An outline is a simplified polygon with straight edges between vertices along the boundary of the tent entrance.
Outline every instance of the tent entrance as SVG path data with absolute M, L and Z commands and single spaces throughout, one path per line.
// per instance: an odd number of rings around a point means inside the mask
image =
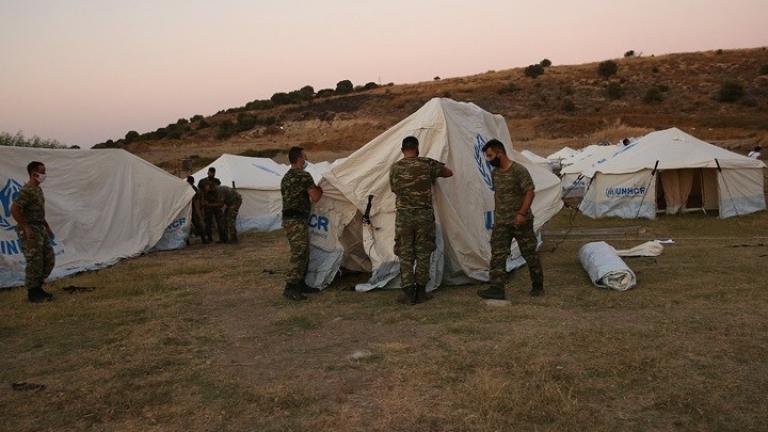
M 716 169 L 682 169 L 661 171 L 657 179 L 656 189 L 657 193 L 656 199 L 657 213 L 674 214 L 701 211 L 705 213 L 709 210 L 717 210 L 719 206 L 717 175 Z
M 344 250 L 344 255 L 341 267 L 349 271 L 358 272 L 372 272 L 372 263 L 366 250 L 364 244 L 364 235 L 363 230 L 370 228 L 362 224 L 363 214 L 358 210 L 355 215 L 348 225 L 345 226 L 340 239 L 340 243 Z

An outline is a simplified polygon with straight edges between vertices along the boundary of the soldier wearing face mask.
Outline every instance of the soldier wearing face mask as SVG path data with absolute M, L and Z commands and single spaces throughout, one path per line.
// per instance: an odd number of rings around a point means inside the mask
M 43 290 L 42 286 L 45 280 L 49 276 L 55 265 L 55 255 L 51 244 L 54 237 L 53 233 L 45 218 L 45 203 L 43 191 L 40 186 L 46 179 L 46 167 L 42 162 L 33 161 L 28 164 L 27 170 L 30 177 L 28 182 L 23 186 L 14 200 L 11 209 L 12 215 L 17 223 L 16 230 L 20 240 L 21 248 L 27 263 L 25 270 L 25 284 L 28 294 L 28 300 L 35 303 L 53 299 L 53 295 Z

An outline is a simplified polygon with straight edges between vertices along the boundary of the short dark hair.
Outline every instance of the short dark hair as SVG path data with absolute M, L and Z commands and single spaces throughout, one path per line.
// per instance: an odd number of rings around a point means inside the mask
M 37 161 L 31 161 L 27 166 L 27 171 L 29 175 L 31 175 L 40 167 L 44 166 L 45 165 L 41 162 Z
M 304 150 L 303 148 L 298 146 L 293 146 L 295 147 L 291 147 L 288 153 L 289 162 L 294 163 L 301 157 Z
M 482 151 L 485 152 L 490 149 L 493 149 L 504 154 L 506 154 L 506 150 L 503 144 L 499 140 L 495 139 L 491 139 L 483 146 Z
M 760 146 L 756 146 L 754 149 L 754 151 L 758 151 L 758 152 L 762 150 L 762 147 Z
M 622 145 L 626 145 L 630 144 L 630 140 L 628 138 L 624 138 L 622 142 L 624 144 Z
M 186 177 L 186 181 L 191 184 L 194 184 L 195 180 L 193 176 L 192 177 L 191 175 Z
M 419 143 L 418 139 L 416 137 L 412 136 L 408 136 L 403 139 L 401 147 L 401 150 L 405 151 L 406 150 L 417 150 L 418 152 Z
M 214 173 L 216 172 L 216 168 L 214 167 L 209 167 L 208 172 L 214 172 Z

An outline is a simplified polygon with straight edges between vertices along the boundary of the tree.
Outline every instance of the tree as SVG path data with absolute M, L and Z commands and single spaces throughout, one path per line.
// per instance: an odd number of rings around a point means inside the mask
M 139 138 L 139 133 L 136 131 L 132 130 L 125 134 L 125 141 L 129 143 Z
M 544 68 L 542 65 L 538 64 L 533 64 L 535 65 L 530 65 L 525 68 L 524 72 L 525 76 L 529 77 L 534 79 L 543 74 L 544 74 Z
M 279 92 L 274 94 L 273 94 L 270 99 L 271 102 L 275 105 L 282 105 L 291 103 L 291 98 L 288 94 L 288 93 L 283 92 Z
M 204 117 L 203 115 L 198 114 L 193 116 L 190 119 L 191 122 L 196 122 L 201 121 L 205 118 Z
M 379 87 L 375 82 L 367 82 L 363 88 L 365 90 L 370 90 L 375 89 Z
M 629 50 L 625 52 L 624 55 L 625 58 L 634 57 L 636 54 L 634 50 Z
M 333 89 L 321 89 L 316 93 L 316 97 L 320 98 L 324 98 L 332 96 L 336 93 Z
M 307 85 L 298 90 L 298 91 L 301 96 L 306 100 L 312 99 L 314 97 L 315 93 L 314 88 L 311 86 Z
M 354 89 L 354 87 L 353 83 L 349 80 L 343 80 L 339 82 L 338 81 L 335 92 L 338 94 L 345 94 L 352 93 Z
M 552 62 L 550 60 L 545 58 L 539 63 L 542 67 L 546 68 L 551 66 L 552 64 Z
M 598 74 L 602 76 L 603 78 L 607 79 L 616 74 L 619 67 L 617 63 L 611 60 L 607 60 L 602 62 L 598 65 Z

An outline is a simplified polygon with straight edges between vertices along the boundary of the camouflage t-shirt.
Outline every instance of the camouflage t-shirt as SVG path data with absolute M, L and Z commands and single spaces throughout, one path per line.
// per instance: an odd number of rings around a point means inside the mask
M 242 201 L 241 195 L 234 189 L 230 187 L 226 186 L 219 186 L 218 188 L 220 196 L 221 196 L 220 200 L 223 201 L 226 206 L 230 206 Z
M 522 205 L 526 192 L 535 188 L 533 181 L 527 169 L 523 166 L 513 161 L 511 167 L 505 171 L 497 168 L 493 170 L 492 175 L 493 182 L 495 189 L 495 208 L 494 217 L 495 223 L 502 224 L 514 224 L 514 220 Z M 532 213 L 529 209 L 527 216 L 529 220 L 532 218 Z
M 45 202 L 42 189 L 38 186 L 34 186 L 26 183 L 20 190 L 14 202 L 21 210 L 28 224 L 35 225 L 40 225 L 44 223 L 45 219 Z
M 422 157 L 403 158 L 394 164 L 390 170 L 390 187 L 396 195 L 396 210 L 432 209 L 432 185 L 439 176 L 444 164 L 433 159 Z
M 311 205 L 308 192 L 309 187 L 315 186 L 313 178 L 306 170 L 291 168 L 283 177 L 281 183 L 281 189 L 283 209 L 283 219 L 292 218 L 296 219 L 305 218 L 309 216 L 311 209 Z

